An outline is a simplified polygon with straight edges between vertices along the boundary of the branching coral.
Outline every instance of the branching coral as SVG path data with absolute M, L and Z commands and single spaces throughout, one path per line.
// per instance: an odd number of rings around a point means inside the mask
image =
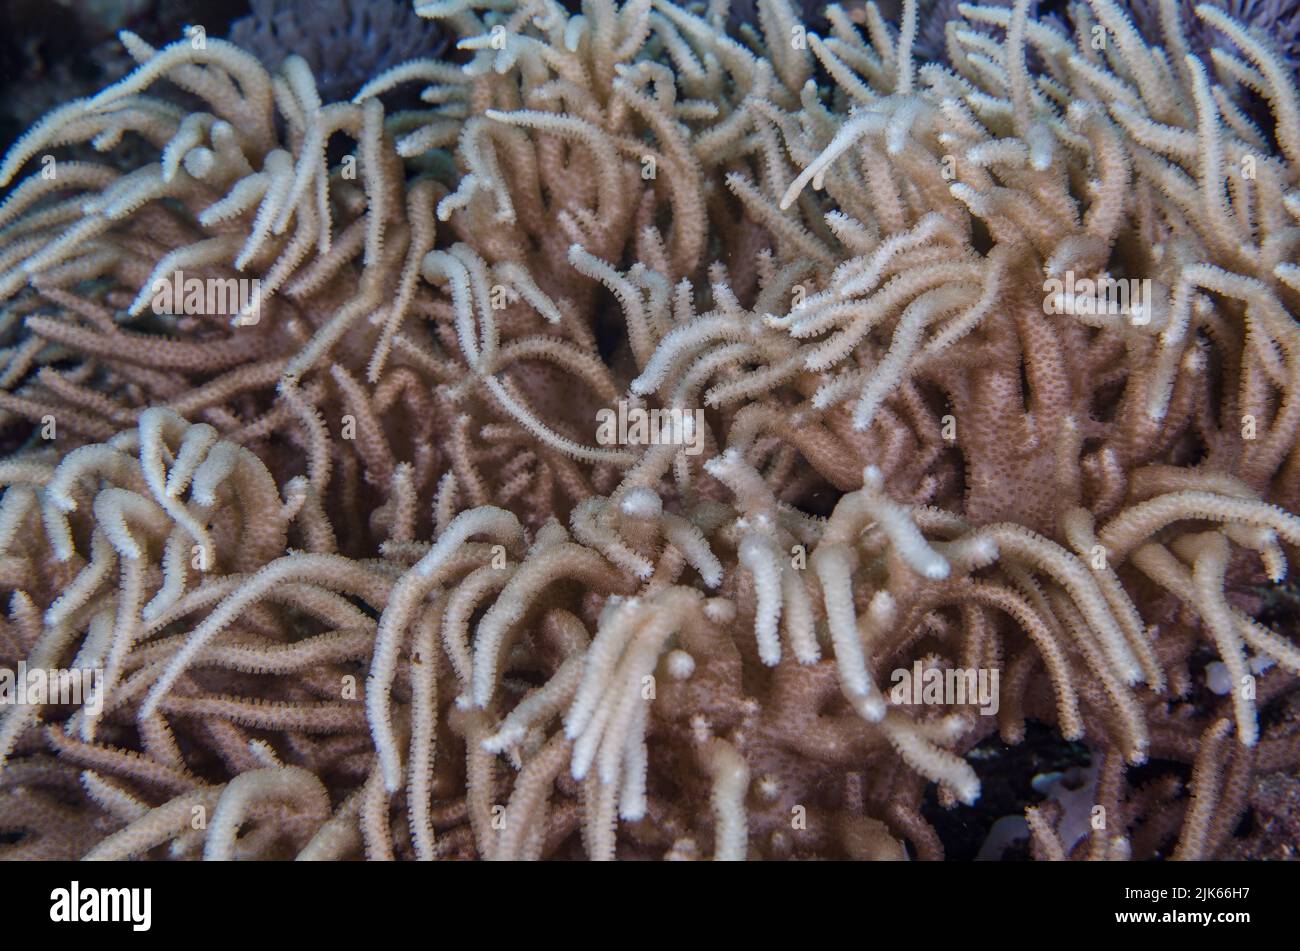
M 1190 53 L 1176 5 L 1166 1 L 1159 47 L 1111 0 L 1073 9 L 1074 37 L 1016 4 L 962 7 L 945 63 L 917 61 L 915 1 L 893 27 L 868 3 L 864 30 L 833 6 L 826 36 L 807 32 L 786 0 L 759 0 L 757 27 L 729 37 L 725 2 L 696 13 L 664 0 L 590 0 L 574 15 L 552 1 L 438 0 L 415 8 L 459 37 L 465 65 L 416 58 L 372 77 L 349 102 L 324 102 L 307 61 L 290 56 L 274 74 L 234 44 L 193 35 L 159 50 L 124 32 L 136 72 L 41 121 L 0 164 L 0 269 L 3 423 L 32 437 L 0 466 L 0 582 L 9 594 L 0 662 L 103 671 L 102 690 L 77 708 L 30 702 L 0 712 L 0 819 L 10 856 L 195 857 L 943 857 L 926 792 L 947 808 L 979 800 L 974 746 L 1021 742 L 1032 719 L 1092 751 L 1102 822 L 1068 835 L 1051 803 L 1027 813 L 1036 856 L 1202 858 L 1222 851 L 1247 803 L 1251 776 L 1300 762 L 1297 733 L 1264 713 L 1295 690 L 1300 645 L 1264 624 L 1242 592 L 1282 578 L 1300 546 L 1300 330 L 1300 95 L 1277 53 L 1214 7 L 1195 14 L 1236 46 L 1206 65 Z M 909 673 L 994 673 L 997 694 L 911 702 L 889 684 Z M 666 438 L 600 438 L 597 410 L 673 420 Z M 1262 130 L 1238 104 L 1237 84 L 1268 101 L 1274 123 Z M 192 308 L 157 304 L 183 273 L 203 291 Z M 1208 661 L 1222 662 L 1232 689 L 1216 698 L 1197 679 Z M 415 83 L 422 109 L 384 106 Z M 203 103 L 182 110 L 169 86 Z

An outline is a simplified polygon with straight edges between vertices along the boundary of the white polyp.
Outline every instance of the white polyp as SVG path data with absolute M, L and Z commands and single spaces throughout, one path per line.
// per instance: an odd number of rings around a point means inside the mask
M 774 666 L 779 663 L 781 655 L 778 627 L 781 615 L 782 601 L 780 578 L 781 570 L 777 554 L 773 549 L 770 539 L 762 535 L 749 534 L 741 541 L 738 553 L 740 563 L 752 574 L 757 600 L 755 611 L 755 632 L 760 660 L 767 666 Z
M 715 623 L 722 624 L 730 622 L 735 616 L 736 607 L 733 601 L 725 598 L 713 598 L 706 601 L 704 611 L 707 618 Z
M 668 674 L 673 680 L 683 681 L 689 679 L 694 672 L 696 664 L 692 655 L 681 649 L 675 649 L 666 656 L 665 666 Z
M 627 491 L 620 502 L 620 510 L 624 515 L 637 519 L 655 519 L 662 513 L 662 501 L 658 494 L 648 487 L 637 486 Z

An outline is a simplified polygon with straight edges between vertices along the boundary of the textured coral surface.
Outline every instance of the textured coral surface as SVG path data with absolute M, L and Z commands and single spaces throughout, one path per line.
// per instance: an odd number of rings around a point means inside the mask
M 419 0 L 412 11 L 376 2 L 338 28 L 267 2 L 225 40 L 198 22 L 164 45 L 121 31 L 133 69 L 40 118 L 0 162 L 0 695 L 0 857 L 288 858 L 1127 858 L 1292 857 L 1299 750 L 1297 594 L 1286 569 L 1300 552 L 1300 95 L 1294 81 L 1294 16 L 1265 36 L 1253 6 L 1082 4 L 845 4 L 804 14 L 787 0 L 681 6 L 668 0 Z M 18 681 L 35 671 L 88 689 L 16 702 Z

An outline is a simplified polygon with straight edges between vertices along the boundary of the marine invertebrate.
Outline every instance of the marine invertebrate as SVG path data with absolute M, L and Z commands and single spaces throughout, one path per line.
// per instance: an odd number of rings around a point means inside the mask
M 1284 0 L 1217 0 L 1212 5 L 1261 36 L 1267 36 L 1285 62 L 1294 69 L 1300 62 L 1300 5 Z M 1213 48 L 1225 53 L 1233 52 L 1231 41 L 1226 33 L 1192 16 L 1194 5 L 1181 2 L 1174 6 L 1182 21 L 1187 23 L 1188 43 L 1192 50 L 1209 62 Z M 1133 9 L 1135 23 L 1150 36 L 1163 35 L 1156 32 L 1161 18 L 1160 4 L 1134 4 Z
M 293 0 L 251 0 L 251 13 L 232 22 L 227 39 L 254 54 L 274 72 L 289 55 L 299 55 L 309 63 L 323 98 L 332 100 L 348 98 L 377 72 L 419 56 L 437 55 L 446 43 L 434 23 L 411 19 L 409 5 L 397 0 L 352 5 L 340 1 L 304 3 Z
M 1092 750 L 1102 822 L 1082 838 L 1059 831 L 1050 805 L 1026 815 L 1039 857 L 1211 856 L 1227 844 L 1254 772 L 1295 766 L 1297 737 L 1259 714 L 1296 688 L 1298 646 L 1251 614 L 1240 587 L 1282 577 L 1300 542 L 1296 438 L 1300 99 L 1276 53 L 1213 7 L 1196 12 L 1238 46 L 1215 63 L 1268 100 L 1276 125 L 1266 136 L 1185 46 L 1152 47 L 1113 0 L 1075 9 L 1076 37 L 1030 16 L 1029 3 L 961 8 L 978 30 L 949 30 L 950 64 L 916 61 L 917 4 L 906 2 L 897 30 L 868 4 L 863 32 L 836 6 L 826 36 L 806 32 L 786 0 L 764 0 L 744 43 L 725 34 L 725 3 L 698 14 L 665 0 L 591 1 L 576 15 L 551 1 L 450 0 L 415 7 L 459 35 L 468 63 L 413 60 L 376 75 L 347 102 L 324 102 L 307 61 L 291 56 L 274 75 L 232 43 L 188 37 L 160 50 L 123 35 L 140 68 L 120 82 L 45 119 L 0 164 L 5 184 L 54 149 L 146 144 L 134 168 L 75 154 L 17 184 L 0 210 L 5 422 L 56 426 L 0 465 L 0 580 L 11 594 L 3 661 L 106 671 L 102 712 L 19 705 L 0 719 L 0 820 L 17 835 L 11 854 L 368 857 L 942 857 L 924 797 L 949 807 L 979 799 L 972 747 L 1022 741 L 1031 719 Z M 595 412 L 620 406 L 677 421 L 610 446 L 599 439 Z M 997 673 L 1000 690 L 911 701 L 894 674 L 959 686 L 973 672 Z M 1191 765 L 1190 793 L 1168 772 L 1138 787 L 1130 771 L 1153 760 Z M 1233 689 L 1208 698 L 1196 678 L 1210 657 L 1222 663 Z M 207 111 L 179 112 L 159 90 L 169 82 L 198 97 Z M 414 83 L 426 108 L 388 111 L 385 101 Z M 179 271 L 199 281 L 195 308 L 175 307 Z M 188 825 L 193 808 L 212 811 L 206 830 Z

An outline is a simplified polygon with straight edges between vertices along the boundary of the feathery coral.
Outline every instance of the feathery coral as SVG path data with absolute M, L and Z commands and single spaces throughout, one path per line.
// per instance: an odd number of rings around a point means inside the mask
M 104 674 L 80 705 L 28 701 L 0 713 L 0 819 L 6 856 L 299 857 L 943 857 L 927 790 L 946 808 L 979 800 L 974 746 L 1023 741 L 1031 719 L 1092 752 L 1106 825 L 1072 841 L 1046 807 L 1027 815 L 1040 857 L 1211 857 L 1224 847 L 1243 810 L 1251 771 L 1295 767 L 1300 745 L 1261 712 L 1295 693 L 1300 645 L 1264 624 L 1241 592 L 1282 578 L 1300 547 L 1300 257 L 1300 94 L 1278 51 L 1211 5 L 1195 21 L 1225 39 L 1207 64 L 1192 53 L 1177 4 L 1163 4 L 1158 38 L 1110 0 L 1072 8 L 1070 24 L 1034 17 L 1029 2 L 960 6 L 941 61 L 917 57 L 918 4 L 906 0 L 897 28 L 868 2 L 862 28 L 832 5 L 824 36 L 809 32 L 787 0 L 758 0 L 757 26 L 728 35 L 726 2 L 700 13 L 666 0 L 587 0 L 577 15 L 552 0 L 419 0 L 414 11 L 458 38 L 465 63 L 413 58 L 368 79 L 350 102 L 329 101 L 306 59 L 290 55 L 273 73 L 232 42 L 189 36 L 158 50 L 123 32 L 137 70 L 93 97 L 68 103 L 35 126 L 0 163 L 1 423 L 31 437 L 0 465 L 0 583 L 7 595 L 0 663 Z M 980 674 L 996 689 L 915 700 L 899 675 L 954 685 Z M 1190 794 L 1172 779 L 1135 786 L 1128 771 L 1151 760 L 1192 766 Z M 1207 700 L 1196 678 L 1211 658 L 1227 669 L 1229 695 Z M 1267 128 L 1242 105 L 1242 90 L 1268 103 Z M 419 88 L 420 108 L 390 109 L 404 86 Z M 598 410 L 621 423 L 614 444 L 600 435 Z M 205 831 L 188 826 L 192 808 L 212 811 Z

